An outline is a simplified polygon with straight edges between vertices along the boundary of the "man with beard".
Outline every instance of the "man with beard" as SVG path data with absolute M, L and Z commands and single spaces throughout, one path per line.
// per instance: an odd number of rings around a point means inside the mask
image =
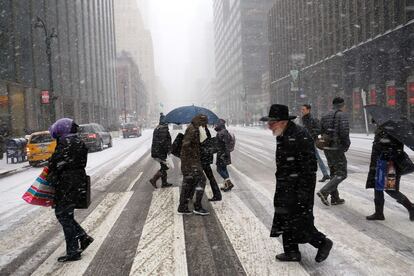
M 319 262 L 324 261 L 328 256 L 333 244 L 333 242 L 322 233 L 318 231 L 314 225 L 313 207 L 317 165 L 316 162 L 314 142 L 310 134 L 303 127 L 297 126 L 292 120 L 297 116 L 289 116 L 288 106 L 283 105 L 273 104 L 269 112 L 269 116 L 261 118 L 261 121 L 268 121 L 268 127 L 277 138 L 276 163 L 277 168 L 276 175 L 276 190 L 274 198 L 274 205 L 275 211 L 270 237 L 277 237 L 282 234 L 284 253 L 275 256 L 280 261 L 290 261 L 299 262 L 301 259 L 298 243 L 309 243 L 313 246 L 319 249 L 314 261 Z

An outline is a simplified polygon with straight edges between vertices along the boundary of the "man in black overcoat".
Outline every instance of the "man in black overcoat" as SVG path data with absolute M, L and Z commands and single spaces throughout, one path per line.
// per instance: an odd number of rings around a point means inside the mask
M 291 121 L 296 116 L 289 116 L 288 106 L 276 104 L 272 105 L 268 116 L 261 119 L 261 121 L 268 121 L 268 127 L 276 138 L 277 149 L 276 152 L 276 190 L 274 198 L 274 204 L 275 212 L 270 237 L 277 237 L 282 234 L 284 253 L 275 256 L 280 261 L 301 261 L 301 256 L 298 243 L 309 243 L 319 249 L 315 258 L 316 262 L 323 262 L 328 256 L 333 244 L 324 234 L 318 231 L 314 225 L 313 207 L 317 165 L 316 160 L 314 143 L 312 137 L 304 128 L 297 125 Z

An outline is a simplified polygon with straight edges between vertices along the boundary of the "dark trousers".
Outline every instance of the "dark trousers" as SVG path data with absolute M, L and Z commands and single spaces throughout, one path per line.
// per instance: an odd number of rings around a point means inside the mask
M 387 190 L 385 192 L 393 198 L 399 203 L 409 210 L 410 210 L 413 208 L 412 204 L 408 198 L 403 194 L 399 191 Z M 384 191 L 380 191 L 375 190 L 375 192 L 374 196 L 375 196 L 374 200 L 376 205 L 384 206 Z
M 227 179 L 229 178 L 229 174 L 227 168 L 227 166 L 225 165 L 217 165 L 217 171 L 222 178 L 226 180 Z
M 206 178 L 203 172 L 198 170 L 195 170 L 189 173 L 183 174 L 183 182 L 181 191 L 180 196 L 180 208 L 184 208 L 188 207 L 188 201 L 193 198 L 194 192 L 196 195 L 196 200 L 194 204 L 194 208 L 198 208 L 202 207 L 201 202 L 204 194 L 204 190 L 206 183 Z
M 209 181 L 213 194 L 214 197 L 218 198 L 222 198 L 222 196 L 216 180 L 214 176 L 213 172 L 210 165 L 203 165 L 203 170 Z
M 327 159 L 328 164 L 330 171 L 331 180 L 327 184 L 322 187 L 320 191 L 326 194 L 331 194 L 332 198 L 337 199 L 339 198 L 339 193 L 337 188 L 340 183 L 347 178 L 347 160 L 345 154 L 342 150 L 325 150 L 324 152 Z
M 74 206 L 61 206 L 57 205 L 55 209 L 55 215 L 59 222 L 62 226 L 66 242 L 66 250 L 68 255 L 72 255 L 78 252 L 79 246 L 79 237 L 85 236 L 87 234 L 82 227 L 78 224 L 74 218 Z
M 298 243 L 293 240 L 295 240 L 293 235 L 292 232 L 288 232 L 284 231 L 282 235 L 283 244 L 284 252 L 287 253 L 294 253 L 299 252 L 299 248 Z M 315 228 L 308 243 L 315 247 L 315 248 L 319 248 L 325 240 L 326 236 Z
M 163 161 L 159 161 L 160 165 L 160 169 L 159 171 L 161 175 L 162 182 L 164 185 L 167 181 L 167 171 L 169 168 L 167 165 L 165 160 L 161 160 Z

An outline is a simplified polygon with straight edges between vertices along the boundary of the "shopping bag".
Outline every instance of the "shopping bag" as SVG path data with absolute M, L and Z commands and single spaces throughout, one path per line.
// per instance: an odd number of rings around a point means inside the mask
M 43 171 L 31 186 L 24 194 L 22 197 L 26 202 L 33 205 L 37 205 L 47 207 L 54 205 L 54 198 L 55 190 L 46 179 L 46 178 L 49 173 L 48 167 L 44 167 Z
M 387 170 L 387 160 L 384 160 L 380 158 L 377 161 L 376 166 L 375 185 L 375 190 L 382 191 L 384 190 L 385 183 Z
M 394 161 L 391 160 L 387 162 L 387 171 L 386 180 L 384 183 L 384 190 L 396 190 L 397 183 L 396 174 L 396 170 Z

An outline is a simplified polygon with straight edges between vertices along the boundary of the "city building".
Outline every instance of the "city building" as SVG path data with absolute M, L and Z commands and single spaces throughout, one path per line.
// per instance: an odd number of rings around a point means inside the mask
M 148 98 L 147 92 L 138 67 L 130 55 L 126 52 L 121 52 L 117 58 L 116 72 L 117 74 L 117 88 L 121 114 L 120 112 L 122 122 L 136 122 L 140 125 L 145 125 L 148 118 Z
M 26 1 L 0 1 L 0 120 L 7 125 L 13 135 L 20 135 L 35 130 L 46 130 L 54 118 L 69 117 L 73 118 L 79 123 L 96 122 L 108 127 L 117 122 L 116 111 L 118 107 L 115 86 L 115 49 L 113 0 L 73 1 L 30 0 Z M 52 73 L 49 74 L 48 52 L 50 55 Z M 47 42 L 50 42 L 50 53 L 47 48 Z
M 298 111 L 298 107 L 303 103 L 313 104 L 313 112 L 320 115 L 330 109 L 333 96 L 343 96 L 346 100 L 346 105 L 351 114 L 353 130 L 361 129 L 363 125 L 363 111 L 362 90 L 368 94 L 367 103 L 383 105 L 398 109 L 412 118 L 414 117 L 414 1 L 408 0 L 396 1 L 374 0 L 325 0 L 303 1 L 276 0 L 269 14 L 270 64 L 271 102 L 288 104 L 293 111 Z
M 150 95 L 156 95 L 156 81 L 154 59 L 152 36 L 149 30 L 145 28 L 145 26 L 138 4 L 137 0 L 123 0 L 115 2 L 115 19 L 116 41 L 117 49 L 118 53 L 125 51 L 130 55 L 139 68 L 143 80 L 145 84 L 146 90 Z M 154 102 L 155 96 L 148 97 L 150 102 L 144 103 L 149 105 L 148 111 L 149 115 L 155 116 L 158 120 L 159 113 L 155 112 L 157 103 Z
M 264 105 L 258 104 L 258 99 L 262 98 L 262 74 L 269 70 L 269 55 L 268 26 L 267 15 L 274 1 L 272 0 L 214 0 L 213 6 L 214 14 L 215 54 L 216 79 L 219 113 L 226 118 L 231 123 L 251 123 L 253 119 L 268 109 L 269 104 Z

